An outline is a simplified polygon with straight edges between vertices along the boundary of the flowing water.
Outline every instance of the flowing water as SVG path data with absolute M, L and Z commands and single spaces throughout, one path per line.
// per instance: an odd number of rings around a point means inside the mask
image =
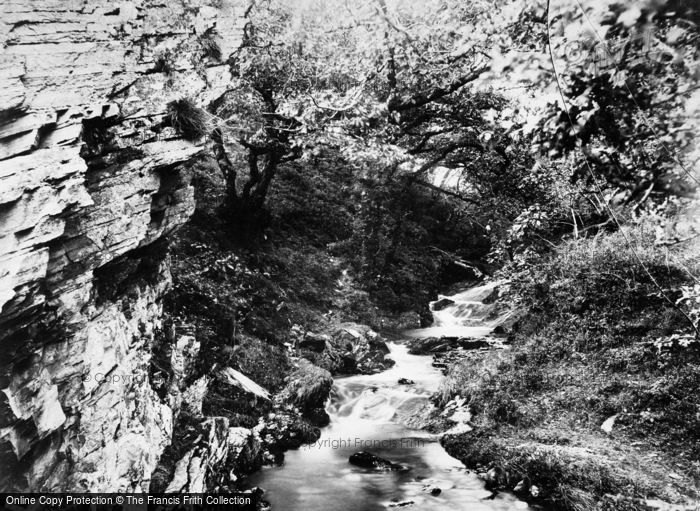
M 494 306 L 482 302 L 492 294 L 500 282 L 494 282 L 487 285 L 471 288 L 451 296 L 440 295 L 436 301 L 431 303 L 431 307 L 433 318 L 433 323 L 432 327 L 406 332 L 410 337 L 479 337 L 487 335 L 496 325 L 504 320 L 506 316 L 494 317 Z M 439 310 L 434 309 L 441 300 L 448 300 L 452 303 Z
M 388 344 L 396 366 L 377 375 L 360 375 L 336 379 L 327 408 L 332 423 L 322 430 L 322 436 L 316 443 L 286 453 L 283 466 L 266 468 L 250 477 L 250 484 L 265 489 L 265 495 L 276 511 L 368 511 L 392 509 L 400 503 L 414 502 L 403 509 L 464 511 L 528 509 L 526 504 L 507 494 L 500 494 L 493 499 L 481 481 L 442 449 L 436 436 L 420 430 L 422 419 L 432 408 L 428 397 L 438 389 L 443 374 L 431 366 L 432 357 L 410 355 L 406 346 L 398 342 Z M 449 297 L 454 303 L 435 313 L 435 325 L 431 328 L 410 332 L 411 336 L 422 337 L 448 335 L 471 336 L 485 335 L 492 328 L 483 321 L 491 311 L 480 300 L 489 295 L 494 286 L 484 286 Z M 357 451 L 366 451 L 411 468 L 405 472 L 382 472 L 357 467 L 348 463 L 348 458 Z M 415 382 L 412 386 L 398 384 L 399 378 L 407 378 Z M 432 496 L 426 488 L 441 488 L 440 495 Z

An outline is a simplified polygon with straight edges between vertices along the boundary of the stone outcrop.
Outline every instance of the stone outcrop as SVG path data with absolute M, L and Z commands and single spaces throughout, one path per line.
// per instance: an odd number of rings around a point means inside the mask
M 93 491 L 148 490 L 151 473 L 171 437 L 174 414 L 183 401 L 180 390 L 169 385 L 165 397 L 156 392 L 150 367 L 152 345 L 161 325 L 161 299 L 169 284 L 166 249 L 161 240 L 189 218 L 194 208 L 193 191 L 185 163 L 202 151 L 201 142 L 185 140 L 168 124 L 168 103 L 187 97 L 202 107 L 223 93 L 230 79 L 229 69 L 209 47 L 217 44 L 225 60 L 240 44 L 245 6 L 244 0 L 185 0 L 178 2 L 83 0 L 6 0 L 0 3 L 0 490 L 89 490 Z M 175 370 L 184 370 L 184 360 L 173 359 Z M 179 352 L 195 346 L 186 338 Z
M 267 453 L 265 463 L 282 463 L 284 458 L 284 452 L 291 449 L 296 449 L 305 444 L 315 443 L 320 437 L 321 433 L 319 427 L 315 427 L 307 420 L 302 419 L 298 409 L 291 405 L 279 405 L 263 419 L 258 431 L 264 448 Z
M 244 428 L 228 427 L 228 419 L 221 417 L 209 418 L 199 425 L 198 441 L 176 463 L 172 477 L 164 492 L 204 493 L 209 490 L 216 491 L 227 489 L 228 483 L 236 481 L 238 474 L 262 465 L 262 447 L 256 431 Z
M 470 350 L 492 347 L 492 343 L 486 338 L 474 338 L 444 337 L 439 338 L 435 337 L 413 339 L 409 341 L 409 353 L 416 355 L 443 353 L 457 349 Z
M 238 371 L 230 367 L 226 367 L 219 372 L 219 378 L 229 385 L 233 386 L 260 399 L 266 400 L 270 400 L 270 393 L 265 389 Z

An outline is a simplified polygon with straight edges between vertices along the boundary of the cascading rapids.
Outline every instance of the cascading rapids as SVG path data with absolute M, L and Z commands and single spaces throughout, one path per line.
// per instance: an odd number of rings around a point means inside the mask
M 495 304 L 487 304 L 482 301 L 493 294 L 497 287 L 504 283 L 496 281 L 482 286 L 471 288 L 453 295 L 440 295 L 436 301 L 431 302 L 430 306 L 433 317 L 433 325 L 427 328 L 410 331 L 406 334 L 412 337 L 482 337 L 489 334 L 493 328 L 507 319 L 507 313 L 497 314 Z M 437 304 L 443 304 L 439 309 Z
M 449 509 L 456 511 L 503 511 L 515 509 L 529 509 L 527 504 L 508 494 L 491 495 L 476 476 L 466 471 L 461 463 L 447 454 L 439 444 L 437 436 L 426 432 L 423 428 L 428 424 L 428 415 L 433 411 L 430 396 L 438 390 L 443 377 L 441 372 L 432 366 L 432 357 L 408 354 L 407 345 L 400 342 L 388 344 L 395 366 L 379 374 L 351 376 L 336 378 L 327 409 L 332 422 L 322 432 L 318 442 L 286 453 L 284 466 L 266 469 L 250 477 L 249 484 L 263 487 L 273 508 L 291 511 L 383 511 L 404 505 L 423 511 L 442 511 Z M 458 336 L 483 336 L 491 331 L 495 322 L 489 321 L 495 314 L 493 307 L 480 302 L 492 293 L 497 284 L 491 284 L 446 297 L 453 302 L 435 313 L 436 326 L 412 332 L 414 337 L 447 336 L 449 331 Z M 408 471 L 377 471 L 349 464 L 349 457 L 360 451 L 366 451 L 397 464 L 409 467 Z M 438 495 L 425 491 L 426 486 L 441 488 Z
M 429 405 L 429 396 L 438 389 L 442 375 L 430 365 L 430 360 L 424 357 L 416 357 L 409 354 L 406 345 L 389 342 L 390 354 L 397 364 L 393 368 L 375 375 L 362 375 L 336 379 L 331 398 L 327 406 L 327 411 L 331 419 L 331 428 L 339 434 L 345 429 L 352 430 L 356 429 L 359 421 L 370 421 L 374 423 L 387 423 L 401 418 L 414 419 L 420 414 L 424 414 Z M 398 385 L 397 381 L 403 377 L 408 377 L 414 381 L 414 385 Z

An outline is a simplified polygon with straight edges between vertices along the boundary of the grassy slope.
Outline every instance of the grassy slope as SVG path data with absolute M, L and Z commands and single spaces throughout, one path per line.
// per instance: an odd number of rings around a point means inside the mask
M 475 432 L 444 440 L 449 452 L 480 470 L 499 467 L 490 474 L 499 476 L 494 484 L 511 488 L 525 477 L 539 489 L 539 498 L 559 509 L 646 509 L 639 499 L 661 499 L 676 503 L 699 498 L 700 466 L 700 353 L 697 340 L 687 347 L 672 345 L 660 347 L 657 341 L 687 327 L 684 317 L 663 298 L 627 246 L 620 233 L 562 246 L 555 258 L 514 278 L 512 297 L 520 297 L 520 307 L 528 311 L 511 337 L 512 349 L 489 355 L 478 364 L 464 364 L 453 369 L 445 394 L 467 396 L 474 413 Z M 690 279 L 683 266 L 698 269 L 698 252 L 691 248 L 669 259 L 664 251 L 654 247 L 651 232 L 629 230 L 642 261 L 673 301 L 678 297 L 672 290 Z M 609 435 L 600 426 L 611 416 L 617 417 Z

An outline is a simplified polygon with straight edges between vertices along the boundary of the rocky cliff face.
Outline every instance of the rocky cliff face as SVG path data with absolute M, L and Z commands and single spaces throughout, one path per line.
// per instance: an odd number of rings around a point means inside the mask
M 201 145 L 182 139 L 166 121 L 168 102 L 189 97 L 202 106 L 221 95 L 230 78 L 225 59 L 240 43 L 245 7 L 243 0 L 106 1 L 100 0 L 3 0 L 0 4 L 0 387 L 0 488 L 8 490 L 145 490 L 163 449 L 170 443 L 173 419 L 172 403 L 154 393 L 148 370 L 155 331 L 160 328 L 161 298 L 170 283 L 165 247 L 161 240 L 189 218 L 195 204 L 185 163 L 202 150 Z

